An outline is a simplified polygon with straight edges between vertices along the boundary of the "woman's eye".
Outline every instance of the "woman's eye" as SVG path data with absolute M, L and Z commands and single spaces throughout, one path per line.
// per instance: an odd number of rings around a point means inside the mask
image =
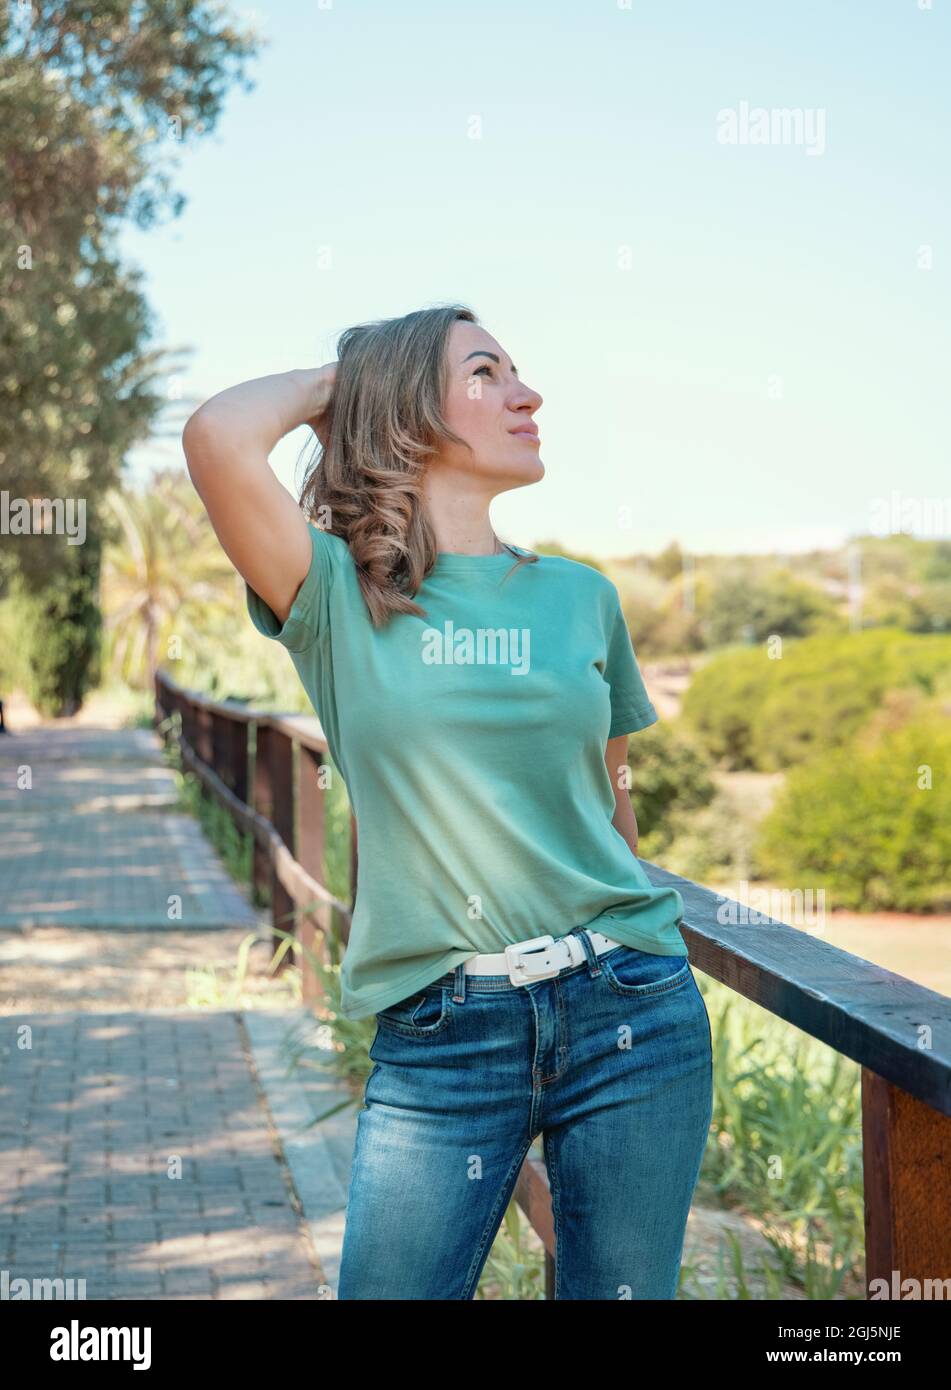
M 489 364 L 484 364 L 478 368 L 474 370 L 473 375 L 477 375 L 481 372 L 485 371 L 491 373 L 492 368 Z

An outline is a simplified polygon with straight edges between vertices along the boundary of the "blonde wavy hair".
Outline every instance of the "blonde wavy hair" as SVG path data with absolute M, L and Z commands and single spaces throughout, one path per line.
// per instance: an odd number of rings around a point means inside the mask
M 347 541 L 373 625 L 382 626 L 393 613 L 427 614 L 412 598 L 437 559 L 437 542 L 423 503 L 421 484 L 429 461 L 444 442 L 467 443 L 449 429 L 441 413 L 448 379 L 447 347 L 451 326 L 457 319 L 477 323 L 477 316 L 464 305 L 449 305 L 414 311 L 401 317 L 350 326 L 338 338 L 333 395 L 322 424 L 326 448 L 318 442 L 301 490 L 300 504 L 309 520 Z M 521 565 L 538 561 L 535 553 L 520 555 L 503 541 L 515 562 L 505 578 Z

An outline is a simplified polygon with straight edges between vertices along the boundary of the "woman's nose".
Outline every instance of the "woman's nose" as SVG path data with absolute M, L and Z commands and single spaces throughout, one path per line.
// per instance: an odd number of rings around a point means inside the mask
M 517 398 L 520 404 L 527 404 L 533 412 L 537 410 L 543 402 L 543 398 L 538 392 L 527 386 L 522 386 Z

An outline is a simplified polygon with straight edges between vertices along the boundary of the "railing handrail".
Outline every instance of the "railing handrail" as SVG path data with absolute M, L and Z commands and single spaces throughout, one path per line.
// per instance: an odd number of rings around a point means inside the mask
M 684 900 L 683 932 L 691 962 L 708 975 L 861 1066 L 861 1082 L 867 1282 L 901 1276 L 919 1280 L 949 1277 L 951 1218 L 951 999 L 764 913 L 745 923 L 752 908 L 642 859 L 645 874 L 655 886 L 675 886 Z M 330 751 L 318 719 L 305 715 L 277 714 L 187 691 L 163 671 L 155 673 L 158 710 L 180 709 L 183 723 L 183 758 L 256 841 L 255 881 L 269 872 L 275 923 L 300 910 L 302 946 L 336 916 L 344 942 L 349 936 L 350 910 L 322 887 L 324 801 L 322 781 L 315 775 Z M 529 1153 L 519 1176 L 514 1196 L 546 1245 L 546 1292 L 552 1297 L 555 1247 L 550 1193 L 544 1164 Z M 248 775 L 248 738 L 235 730 L 254 723 L 259 744 L 253 788 Z M 351 882 L 356 885 L 356 822 L 351 812 Z M 304 955 L 304 996 L 321 986 L 309 974 Z M 294 805 L 300 806 L 301 838 L 295 828 Z M 295 743 L 307 756 L 292 758 Z
M 951 1116 L 951 998 L 789 924 L 757 912 L 758 922 L 746 925 L 724 924 L 720 916 L 733 911 L 749 914 L 754 909 L 642 859 L 653 885 L 676 887 L 684 899 L 683 931 L 694 963 L 701 970 L 802 1031 L 871 1070 L 942 1113 Z
M 328 913 L 335 915 L 343 941 L 348 940 L 352 906 L 339 901 L 294 853 L 293 818 L 287 806 L 281 807 L 281 830 L 273 821 L 274 811 L 268 806 L 268 816 L 256 808 L 257 792 L 247 781 L 247 734 L 237 761 L 241 769 L 234 786 L 229 786 L 215 763 L 213 738 L 211 763 L 204 761 L 199 750 L 189 745 L 184 727 L 181 733 L 183 762 L 230 813 L 235 824 L 255 842 L 255 854 L 252 876 L 256 883 L 270 877 L 274 926 L 293 933 L 294 925 L 285 919 L 297 908 L 325 927 Z M 268 730 L 281 736 L 287 746 L 296 743 L 314 753 L 316 762 L 323 762 L 329 751 L 319 720 L 312 716 L 266 712 L 237 701 L 221 701 L 185 687 L 159 668 L 154 677 L 158 707 L 190 710 L 190 720 L 200 713 L 210 724 L 230 722 L 248 730 L 253 723 L 258 732 L 258 743 Z M 312 963 L 306 957 L 301 964 L 306 1000 L 314 997 L 322 991 Z M 271 768 L 264 768 L 269 793 L 273 792 Z M 232 761 L 229 770 L 234 778 L 236 768 Z M 323 850 L 321 835 L 317 858 Z
M 318 718 L 314 715 L 285 712 L 270 712 L 254 708 L 239 702 L 227 700 L 221 701 L 187 688 L 178 683 L 160 668 L 156 675 L 156 681 L 161 683 L 169 692 L 179 698 L 186 699 L 197 708 L 247 724 L 263 724 L 285 734 L 314 751 L 324 753 L 329 751 L 327 741 Z
M 749 913 L 751 908 L 641 858 L 641 863 L 654 886 L 674 886 L 682 895 L 685 908 L 683 930 L 692 962 L 702 971 L 799 1029 L 880 1075 L 942 1113 L 951 1115 L 951 998 L 779 920 L 756 913 L 760 920 L 750 925 L 723 925 L 723 912 Z M 328 751 L 319 721 L 313 716 L 273 713 L 215 700 L 182 687 L 160 671 L 162 683 L 200 708 L 248 722 L 264 723 L 315 750 Z

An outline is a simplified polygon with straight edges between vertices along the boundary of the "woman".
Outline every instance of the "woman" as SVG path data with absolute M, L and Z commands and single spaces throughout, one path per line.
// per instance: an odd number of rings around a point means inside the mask
M 333 365 L 246 381 L 215 396 L 191 417 L 182 436 L 189 470 L 224 549 L 244 579 L 253 624 L 288 648 L 348 788 L 359 829 L 358 891 L 341 977 L 343 1016 L 377 1018 L 364 1106 L 359 1115 L 338 1290 L 340 1299 L 471 1299 L 532 1139 L 543 1134 L 557 1240 L 556 1299 L 672 1299 L 676 1294 L 686 1222 L 711 1118 L 711 1043 L 708 1017 L 679 932 L 684 903 L 672 887 L 652 887 L 637 857 L 637 828 L 628 791 L 627 735 L 658 719 L 642 681 L 614 584 L 590 566 L 499 542 L 488 517 L 493 497 L 543 477 L 535 414 L 543 402 L 468 308 L 446 305 L 346 330 Z M 321 445 L 298 506 L 268 468 L 268 454 L 283 434 L 309 423 Z

